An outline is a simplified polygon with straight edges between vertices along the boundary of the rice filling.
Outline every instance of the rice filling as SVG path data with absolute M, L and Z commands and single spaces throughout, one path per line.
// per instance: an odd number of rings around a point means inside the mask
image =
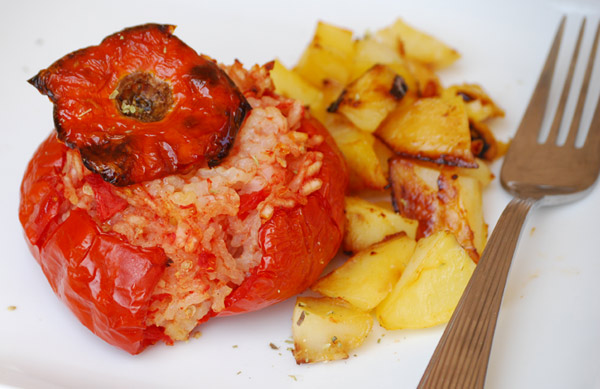
M 103 221 L 99 215 L 98 190 L 84 178 L 92 174 L 84 168 L 78 152 L 69 149 L 63 171 L 64 192 L 74 208 L 84 208 L 99 224 L 103 230 L 117 232 L 129 243 L 143 247 L 161 247 L 171 260 L 153 293 L 146 324 L 164 328 L 164 333 L 174 340 L 185 340 L 207 313 L 223 311 L 226 298 L 250 273 L 261 262 L 262 250 L 259 244 L 259 230 L 262 224 L 271 217 L 276 208 L 290 208 L 306 203 L 306 197 L 320 188 L 322 184 L 316 176 L 321 170 L 323 155 L 307 148 L 323 141 L 322 137 L 308 135 L 298 130 L 305 108 L 297 101 L 265 95 L 247 98 L 253 108 L 239 132 L 230 154 L 219 166 L 212 168 L 201 168 L 185 175 L 174 175 L 125 187 L 110 187 L 113 194 L 126 202 L 120 211 Z

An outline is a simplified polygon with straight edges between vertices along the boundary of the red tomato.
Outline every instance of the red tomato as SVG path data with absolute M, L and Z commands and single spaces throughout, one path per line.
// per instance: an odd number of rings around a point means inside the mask
M 67 147 L 52 134 L 38 149 L 26 170 L 21 189 L 20 220 L 24 228 L 32 253 L 40 264 L 54 291 L 69 307 L 84 325 L 107 342 L 135 354 L 159 340 L 170 341 L 159 327 L 145 325 L 145 321 L 151 294 L 169 261 L 161 249 L 137 247 L 128 243 L 118 234 L 103 232 L 92 217 L 85 210 L 71 210 L 71 206 L 62 193 L 62 173 Z M 301 131 L 324 136 L 324 142 L 312 149 L 324 153 L 323 166 L 317 176 L 323 181 L 322 188 L 308 196 L 306 204 L 292 209 L 276 209 L 273 215 L 260 229 L 259 238 L 263 253 L 262 261 L 243 282 L 226 299 L 226 309 L 215 315 L 229 315 L 260 309 L 297 294 L 312 284 L 319 276 L 340 245 L 344 227 L 344 195 L 347 183 L 347 177 L 345 164 L 330 135 L 316 120 L 307 118 L 302 121 Z M 108 203 L 106 212 L 110 213 L 121 207 L 108 186 L 101 191 L 101 197 Z M 258 192 L 255 197 L 246 197 L 240 211 L 246 212 L 262 195 Z M 207 267 L 211 263 L 207 255 Z
M 172 34 L 174 26 L 149 24 L 124 30 L 108 37 L 99 45 L 74 52 L 62 58 L 29 81 L 54 103 L 54 116 L 57 132 L 44 141 L 30 161 L 22 183 L 19 215 L 30 249 L 42 268 L 52 288 L 84 325 L 104 340 L 133 354 L 158 341 L 172 342 L 162 328 L 145 324 L 153 292 L 170 261 L 161 248 L 143 248 L 128 243 L 124 237 L 114 232 L 105 232 L 99 225 L 127 207 L 129 203 L 116 194 L 112 185 L 123 186 L 190 170 L 205 165 L 214 166 L 227 156 L 237 132 L 250 108 L 243 94 L 226 74 L 209 58 L 199 55 Z M 260 227 L 259 244 L 263 252 L 262 261 L 226 299 L 225 310 L 203 316 L 202 322 L 212 316 L 235 314 L 259 309 L 283 300 L 305 289 L 316 280 L 341 243 L 344 226 L 344 194 L 347 183 L 345 164 L 331 137 L 317 121 L 308 117 L 302 119 L 300 131 L 323 137 L 323 142 L 309 149 L 323 153 L 323 165 L 316 177 L 322 181 L 321 188 L 307 197 L 306 201 L 292 209 L 275 209 L 272 217 Z M 68 146 L 78 151 L 84 165 L 95 174 L 85 176 L 84 181 L 92 187 L 95 198 L 92 213 L 74 206 L 64 196 L 63 172 Z M 269 195 L 260 191 L 241 196 L 238 217 L 243 218 Z M 198 258 L 200 266 L 208 271 L 215 267 L 215 256 L 208 252 Z M 284 101 L 280 108 L 283 112 L 292 106 L 291 101 Z

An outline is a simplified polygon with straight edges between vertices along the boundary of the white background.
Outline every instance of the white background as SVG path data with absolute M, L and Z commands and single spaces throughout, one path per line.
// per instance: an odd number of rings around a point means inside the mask
M 600 6 L 595 1 L 571 2 L 497 1 L 354 1 L 332 2 L 305 0 L 300 2 L 268 1 L 80 1 L 49 1 L 4 1 L 0 3 L 0 160 L 2 183 L 0 200 L 0 386 L 17 387 L 227 387 L 242 385 L 249 387 L 416 387 L 444 327 L 413 331 L 385 332 L 377 327 L 353 358 L 340 362 L 297 367 L 285 341 L 291 339 L 292 300 L 245 316 L 212 320 L 202 326 L 203 337 L 169 347 L 160 344 L 135 357 L 106 344 L 86 330 L 55 297 L 36 262 L 28 252 L 17 216 L 19 187 L 24 169 L 36 147 L 52 129 L 51 104 L 25 81 L 37 72 L 70 51 L 99 43 L 102 38 L 125 27 L 148 22 L 177 24 L 176 34 L 195 49 L 228 64 L 237 58 L 247 65 L 266 62 L 277 57 L 291 67 L 312 36 L 317 19 L 335 23 L 361 33 L 383 27 L 399 17 L 447 42 L 462 54 L 462 58 L 442 75 L 443 82 L 479 82 L 507 112 L 506 118 L 491 123 L 499 138 L 508 139 L 517 127 L 535 83 L 562 12 L 570 15 L 567 32 L 572 37 L 582 14 L 591 15 L 583 50 L 589 50 L 591 28 L 597 25 Z M 526 225 L 508 282 L 498 326 L 487 381 L 488 388 L 600 388 L 600 188 L 576 204 L 536 210 Z M 486 220 L 492 228 L 509 198 L 496 180 L 485 193 Z M 591 90 L 598 94 L 600 82 L 597 74 Z M 277 350 L 270 349 L 269 342 L 281 347 Z

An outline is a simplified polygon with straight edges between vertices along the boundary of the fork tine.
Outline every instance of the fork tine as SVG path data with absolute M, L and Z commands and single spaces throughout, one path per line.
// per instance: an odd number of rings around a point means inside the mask
M 578 98 L 577 104 L 567 139 L 564 145 L 573 146 L 575 143 L 587 94 L 593 68 L 600 35 L 600 22 L 599 20 L 590 54 L 586 70 L 584 77 L 580 94 Z M 600 101 L 599 101 L 593 122 L 589 130 L 590 135 L 595 132 L 600 133 L 600 124 L 599 120 L 600 112 Z
M 566 18 L 567 17 L 563 15 L 544 66 L 539 78 L 535 89 L 516 134 L 514 138 L 522 138 L 522 142 L 532 143 L 536 143 L 543 119 L 555 65 L 559 50 L 560 44 L 564 29 Z
M 562 92 L 560 98 L 550 130 L 545 142 L 556 144 L 566 104 L 570 90 L 572 80 L 578 57 L 586 22 L 586 18 L 583 18 L 578 37 L 572 56 L 571 62 L 569 66 L 569 70 L 563 86 Z

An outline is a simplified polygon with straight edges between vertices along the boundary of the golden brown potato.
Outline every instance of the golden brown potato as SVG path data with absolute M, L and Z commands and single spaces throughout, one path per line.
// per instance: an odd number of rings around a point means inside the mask
M 443 89 L 440 81 L 438 77 L 430 67 L 415 61 L 407 61 L 407 66 L 415 80 L 419 97 L 436 97 L 441 95 Z
M 396 49 L 391 48 L 387 45 L 373 38 L 367 37 L 355 41 L 355 46 L 351 79 L 352 80 L 356 79 L 369 69 L 378 64 L 386 65 L 403 78 L 409 90 L 418 91 L 417 81 L 411 70 L 410 65 Z
M 387 295 L 399 279 L 415 249 L 416 243 L 414 239 L 410 238 L 404 233 L 400 233 L 381 242 L 373 245 L 359 252 L 349 259 L 340 267 L 319 280 L 311 289 L 328 297 L 338 297 L 343 299 L 361 310 L 369 311 L 379 304 Z
M 421 98 L 409 106 L 401 105 L 388 116 L 377 131 L 377 135 L 396 153 L 442 164 L 466 167 L 477 167 L 471 148 L 471 138 L 468 119 L 462 99 L 454 96 L 435 98 Z
M 329 114 L 326 118 L 325 125 L 331 134 L 343 154 L 348 166 L 350 179 L 350 189 L 354 191 L 369 188 L 367 189 L 383 190 L 388 184 L 388 180 L 384 172 L 381 162 L 374 150 L 375 137 L 370 133 L 359 130 L 345 118 L 337 114 Z
M 356 79 L 373 66 L 377 64 L 382 64 L 403 63 L 403 59 L 398 51 L 391 48 L 387 45 L 369 37 L 356 40 L 354 43 L 354 52 L 352 72 L 352 80 Z
M 474 178 L 481 183 L 482 188 L 484 188 L 492 182 L 494 175 L 491 171 L 489 165 L 483 160 L 476 158 L 477 168 L 467 168 L 452 166 L 443 165 L 443 170 L 450 175 L 457 174 L 460 176 L 466 176 Z M 441 165 L 430 162 L 424 161 L 415 161 L 418 165 L 436 170 L 442 169 Z M 391 158 L 387 159 L 391 161 Z
M 348 252 L 358 252 L 367 248 L 373 244 L 381 241 L 388 236 L 401 232 L 405 232 L 410 238 L 414 239 L 417 231 L 418 222 L 402 216 L 394 212 L 357 197 L 346 197 L 345 212 L 347 221 L 343 244 L 344 250 Z
M 383 173 L 386 178 L 386 182 L 389 175 L 389 160 L 394 156 L 394 152 L 384 143 L 379 139 L 375 137 L 375 141 L 373 145 L 373 149 L 380 163 Z
M 413 160 L 398 157 L 390 160 L 390 177 L 394 202 L 400 213 L 407 218 L 419 220 L 417 239 L 428 236 L 438 231 L 447 230 L 452 232 L 474 261 L 478 260 L 487 239 L 487 226 L 483 220 L 482 205 L 482 186 L 480 181 L 473 177 L 465 175 L 459 175 L 456 170 L 430 164 L 421 164 Z
M 437 68 L 445 67 L 456 61 L 460 56 L 458 52 L 437 39 L 410 26 L 400 19 L 397 19 L 395 23 L 390 26 L 380 30 L 376 34 L 377 38 L 392 48 L 399 48 L 404 51 L 407 58 Z
M 387 329 L 409 329 L 430 327 L 448 322 L 475 268 L 475 264 L 450 232 L 441 231 L 420 240 L 411 259 L 402 275 L 390 294 L 377 306 L 376 313 L 380 324 Z
M 323 98 L 323 93 L 318 89 L 303 79 L 299 74 L 288 69 L 278 60 L 274 60 L 273 68 L 270 72 L 270 76 L 274 84 L 276 93 L 284 96 L 302 101 L 305 105 L 314 106 L 318 106 L 321 102 Z
M 326 22 L 318 21 L 313 40 L 313 42 L 326 48 L 341 57 L 348 58 L 352 58 L 354 53 L 354 43 L 352 39 L 353 35 L 352 31 Z
M 323 97 L 322 98 L 320 104 L 312 105 L 310 107 L 311 114 L 321 121 L 323 124 L 334 123 L 339 120 L 337 117 L 342 115 L 331 113 L 326 110 L 331 106 L 331 104 L 336 101 L 346 85 L 332 79 L 324 79 L 320 88 Z
M 473 239 L 472 243 L 476 250 L 479 257 L 483 252 L 487 241 L 488 227 L 485 222 L 483 214 L 482 191 L 482 186 L 480 181 L 472 177 L 459 174 L 455 181 L 458 189 L 458 198 L 460 203 L 460 207 L 466 211 L 467 222 L 473 234 Z M 474 261 L 478 261 L 477 257 Z
M 461 85 L 455 85 L 448 88 L 444 89 L 442 93 L 449 96 L 460 96 L 464 101 L 469 119 L 477 122 L 481 122 L 494 117 L 503 117 L 505 114 L 503 110 L 495 104 L 493 100 L 489 96 L 483 89 L 482 87 L 476 84 L 463 84 Z
M 471 152 L 477 157 L 487 161 L 492 161 L 501 156 L 499 153 L 500 149 L 494 135 L 486 124 L 470 119 L 469 124 L 471 139 Z
M 294 310 L 292 329 L 294 344 L 293 354 L 298 364 L 344 359 L 348 358 L 350 351 L 360 345 L 368 335 L 372 327 L 373 320 L 371 315 L 352 306 L 342 299 L 302 297 L 298 297 Z
M 407 86 L 403 78 L 386 65 L 376 64 L 351 83 L 344 89 L 337 100 L 329 108 L 329 112 L 339 112 L 347 118 L 361 130 L 369 132 L 374 132 L 383 120 L 396 106 L 397 102 L 403 98 L 407 91 Z
M 317 87 L 321 87 L 323 81 L 328 79 L 335 80 L 345 85 L 349 80 L 354 47 L 352 39 L 352 31 L 331 25 L 323 22 L 319 22 L 316 29 L 313 39 L 304 52 L 294 70 L 305 79 Z
M 487 163 L 480 159 L 476 159 L 476 163 L 479 164 L 477 168 L 446 167 L 443 168 L 451 175 L 455 173 L 461 176 L 466 176 L 474 178 L 481 183 L 481 187 L 484 188 L 490 184 L 494 177 L 494 175 L 491 171 Z M 436 168 L 440 168 L 437 165 Z

